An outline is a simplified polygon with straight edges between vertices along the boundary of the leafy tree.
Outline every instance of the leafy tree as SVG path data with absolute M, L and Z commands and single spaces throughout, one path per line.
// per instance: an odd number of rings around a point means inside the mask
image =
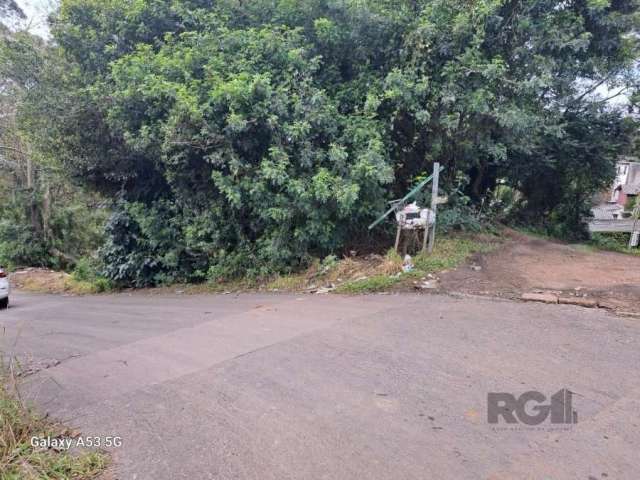
M 107 229 L 108 239 L 102 251 L 111 278 L 125 284 L 143 285 L 180 280 L 214 279 L 249 273 L 256 275 L 296 268 L 313 255 L 326 255 L 362 238 L 368 222 L 385 207 L 385 201 L 400 196 L 437 161 L 445 166 L 444 187 L 453 190 L 464 184 L 461 196 L 479 204 L 499 182 L 523 193 L 523 219 L 542 219 L 564 236 L 580 236 L 583 214 L 592 194 L 609 180 L 616 155 L 629 145 L 628 121 L 598 91 L 606 84 L 613 93 L 635 95 L 636 81 L 638 6 L 635 0 L 504 1 L 396 0 L 207 1 L 145 0 L 64 0 L 52 23 L 55 42 L 47 51 L 57 61 L 42 65 L 35 95 L 27 96 L 22 110 L 29 113 L 27 131 L 40 131 L 37 150 L 58 161 L 70 175 L 115 201 L 115 213 Z
M 79 256 L 89 254 L 100 242 L 104 209 L 95 209 L 99 202 L 93 195 L 88 195 L 76 186 L 69 183 L 57 162 L 47 156 L 47 149 L 41 148 L 40 127 L 50 121 L 48 102 L 57 97 L 58 83 L 54 75 L 59 72 L 55 52 L 46 47 L 42 40 L 25 32 L 7 33 L 0 43 L 0 164 L 3 174 L 0 180 L 0 250 L 0 265 L 30 265 L 64 267 L 72 266 Z

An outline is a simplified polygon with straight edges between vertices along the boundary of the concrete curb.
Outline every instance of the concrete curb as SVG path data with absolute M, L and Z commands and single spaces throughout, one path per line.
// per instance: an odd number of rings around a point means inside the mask
M 525 301 L 530 301 L 546 303 L 551 304 L 558 304 L 559 302 L 558 296 L 552 294 L 536 293 L 526 293 L 521 295 L 521 299 Z
M 579 297 L 564 297 L 549 293 L 526 293 L 521 295 L 521 300 L 539 302 L 551 304 L 561 304 L 581 306 L 587 308 L 595 308 L 599 307 L 598 301 Z
M 576 305 L 588 308 L 595 308 L 599 307 L 599 303 L 595 300 L 582 298 L 572 297 L 559 297 L 559 303 L 562 304 Z

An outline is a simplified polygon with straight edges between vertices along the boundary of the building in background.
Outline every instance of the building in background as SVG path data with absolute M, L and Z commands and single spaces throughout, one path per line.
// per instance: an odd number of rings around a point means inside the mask
M 621 219 L 630 217 L 634 207 L 640 194 L 640 159 L 633 157 L 621 157 L 616 166 L 616 176 L 612 185 L 608 191 L 602 193 L 595 202 L 597 205 L 592 210 L 594 218 L 598 220 L 602 220 Z
M 610 202 L 620 205 L 628 209 L 632 209 L 636 199 L 640 192 L 640 161 L 634 157 L 623 157 L 623 159 L 617 163 L 617 171 L 615 180 L 613 185 Z

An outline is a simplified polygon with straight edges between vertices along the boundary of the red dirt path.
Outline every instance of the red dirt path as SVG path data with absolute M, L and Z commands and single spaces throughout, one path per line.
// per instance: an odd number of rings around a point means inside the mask
M 640 256 L 612 252 L 594 251 L 579 245 L 570 245 L 527 236 L 511 231 L 506 231 L 507 241 L 492 253 L 475 256 L 467 265 L 440 275 L 441 290 L 515 298 L 526 292 L 552 292 L 589 298 L 597 300 L 604 306 L 623 312 L 640 312 Z M 473 264 L 482 267 L 474 269 Z

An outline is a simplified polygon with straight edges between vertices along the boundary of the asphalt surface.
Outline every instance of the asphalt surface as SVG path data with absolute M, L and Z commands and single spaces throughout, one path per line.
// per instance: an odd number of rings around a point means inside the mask
M 559 305 L 547 305 L 430 295 L 377 295 L 360 297 L 271 295 L 248 295 L 180 296 L 117 295 L 86 297 L 15 295 L 11 309 L 0 312 L 0 327 L 4 329 L 3 351 L 19 357 L 30 375 L 25 378 L 24 393 L 41 408 L 92 436 L 120 436 L 124 445 L 111 449 L 114 460 L 112 479 L 278 479 L 492 479 L 640 479 L 640 319 L 619 318 L 602 311 Z M 487 422 L 487 393 L 508 392 L 516 396 L 533 389 L 548 397 L 564 387 L 570 390 L 578 424 L 551 424 L 549 419 L 537 426 Z

